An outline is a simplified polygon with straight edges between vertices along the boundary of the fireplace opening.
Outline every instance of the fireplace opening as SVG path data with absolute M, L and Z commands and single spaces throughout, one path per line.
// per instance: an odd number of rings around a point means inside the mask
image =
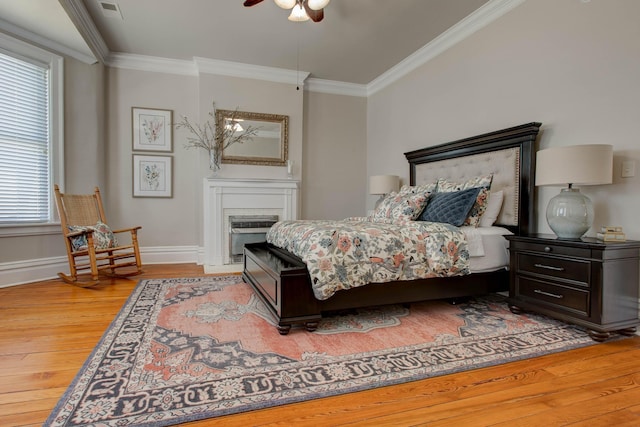
M 266 241 L 266 234 L 269 230 L 280 218 L 276 215 L 233 215 L 229 217 L 229 262 L 233 264 L 242 262 L 244 245 L 248 243 L 256 243 Z

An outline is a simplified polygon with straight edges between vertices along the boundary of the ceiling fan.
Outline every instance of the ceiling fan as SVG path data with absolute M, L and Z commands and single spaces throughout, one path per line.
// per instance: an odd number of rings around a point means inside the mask
M 284 9 L 291 9 L 291 13 L 288 19 L 292 21 L 300 22 L 309 20 L 310 19 L 315 22 L 321 22 L 324 16 L 323 8 L 327 6 L 330 0 L 274 0 L 278 6 Z M 262 2 L 264 0 L 245 0 L 243 4 L 246 7 L 250 7 Z

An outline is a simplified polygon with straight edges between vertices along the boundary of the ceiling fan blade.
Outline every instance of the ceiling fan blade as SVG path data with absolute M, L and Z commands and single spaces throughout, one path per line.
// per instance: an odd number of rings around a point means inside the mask
M 250 7 L 262 2 L 264 0 L 245 0 L 243 4 L 246 7 Z
M 323 9 L 315 10 L 311 9 L 308 5 L 306 1 L 303 3 L 305 11 L 312 21 L 316 22 L 320 22 L 324 18 L 324 14 Z

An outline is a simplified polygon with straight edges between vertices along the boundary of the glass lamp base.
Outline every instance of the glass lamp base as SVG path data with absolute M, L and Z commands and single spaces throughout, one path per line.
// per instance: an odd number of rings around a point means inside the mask
M 550 200 L 546 212 L 547 221 L 549 226 L 560 239 L 580 239 L 589 229 L 593 223 L 594 213 L 591 201 L 588 197 L 580 193 L 579 189 L 565 188 L 557 195 Z

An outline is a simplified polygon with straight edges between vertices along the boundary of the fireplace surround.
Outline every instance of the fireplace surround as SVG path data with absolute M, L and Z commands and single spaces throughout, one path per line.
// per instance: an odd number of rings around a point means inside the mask
M 203 223 L 204 239 L 204 265 L 206 273 L 217 272 L 240 271 L 242 264 L 233 259 L 230 253 L 230 225 L 229 216 L 277 216 L 279 220 L 293 220 L 298 219 L 299 211 L 299 181 L 291 180 L 261 179 L 204 178 L 204 206 Z

